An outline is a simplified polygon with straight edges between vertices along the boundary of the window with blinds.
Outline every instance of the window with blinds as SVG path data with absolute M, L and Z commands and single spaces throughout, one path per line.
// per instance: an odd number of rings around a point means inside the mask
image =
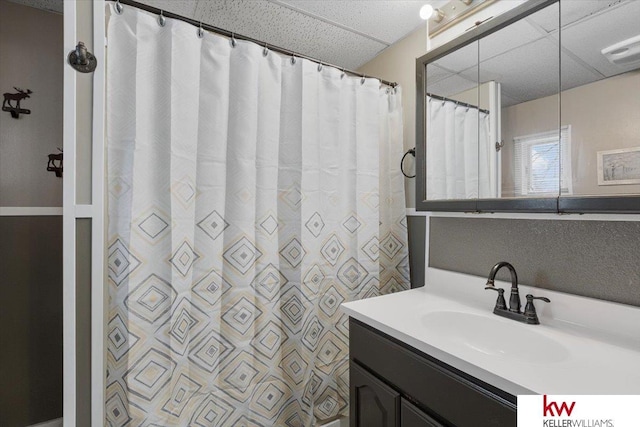
M 571 126 L 563 126 L 559 131 L 545 132 L 514 138 L 515 191 L 517 196 L 544 196 L 557 195 L 559 186 L 562 194 L 572 194 L 570 152 L 570 140 Z

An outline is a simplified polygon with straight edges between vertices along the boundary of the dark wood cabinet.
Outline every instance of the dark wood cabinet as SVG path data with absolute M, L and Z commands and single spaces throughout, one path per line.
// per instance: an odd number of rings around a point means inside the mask
M 350 363 L 350 406 L 351 412 L 350 417 L 352 426 L 363 427 L 400 427 L 398 422 L 399 416 L 400 394 L 356 364 Z
M 444 427 L 444 425 L 438 422 L 421 410 L 404 399 L 401 399 L 401 414 L 400 416 L 401 420 L 400 427 Z
M 351 427 L 399 426 L 403 427 L 516 427 L 516 397 L 485 383 L 375 329 L 356 320 L 350 319 L 350 335 Z

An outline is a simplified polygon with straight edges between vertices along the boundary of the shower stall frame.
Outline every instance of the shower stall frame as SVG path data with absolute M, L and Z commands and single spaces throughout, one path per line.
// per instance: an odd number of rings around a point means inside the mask
M 63 118 L 63 134 L 65 158 L 65 170 L 63 186 L 63 401 L 63 427 L 75 427 L 80 422 L 77 418 L 78 410 L 90 406 L 91 426 L 102 426 L 105 418 L 105 350 L 106 254 L 105 247 L 105 158 L 104 124 L 105 118 L 105 2 L 64 1 L 64 52 L 59 53 L 64 61 Z M 78 302 L 76 298 L 78 287 L 85 284 L 78 282 L 76 272 L 80 261 L 89 261 L 86 253 L 79 253 L 76 243 L 78 222 L 84 220 L 91 220 L 90 286 L 91 296 L 91 319 L 81 319 L 77 317 Z M 93 74 L 80 74 L 66 63 L 68 53 L 74 49 L 78 41 L 83 41 L 97 58 L 98 66 Z M 78 328 L 85 328 L 90 320 L 90 372 L 78 373 Z M 87 390 L 78 390 L 79 375 L 90 375 L 90 403 L 87 396 Z M 89 181 L 91 190 L 90 197 L 79 196 L 79 184 Z M 88 152 L 91 162 L 78 161 L 79 157 L 85 159 Z M 90 135 L 84 135 L 79 129 L 90 129 Z

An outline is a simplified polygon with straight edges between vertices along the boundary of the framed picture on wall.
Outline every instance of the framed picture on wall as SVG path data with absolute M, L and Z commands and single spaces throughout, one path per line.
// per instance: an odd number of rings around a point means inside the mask
M 598 185 L 615 185 L 640 184 L 640 147 L 602 151 L 597 152 L 598 181 Z

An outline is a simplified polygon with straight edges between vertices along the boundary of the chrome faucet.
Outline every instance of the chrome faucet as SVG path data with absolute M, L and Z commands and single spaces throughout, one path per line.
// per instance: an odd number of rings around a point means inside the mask
M 540 300 L 549 303 L 550 299 L 543 297 L 536 297 L 530 294 L 526 295 L 527 302 L 524 312 L 520 312 L 521 304 L 518 287 L 518 280 L 515 268 L 508 262 L 501 261 L 493 266 L 489 274 L 486 285 L 485 290 L 493 290 L 498 292 L 498 297 L 493 312 L 497 315 L 529 324 L 540 324 L 535 307 L 532 300 Z M 504 289 L 494 287 L 495 276 L 502 267 L 508 268 L 511 276 L 511 291 L 509 301 L 509 308 L 507 309 L 504 297 Z

